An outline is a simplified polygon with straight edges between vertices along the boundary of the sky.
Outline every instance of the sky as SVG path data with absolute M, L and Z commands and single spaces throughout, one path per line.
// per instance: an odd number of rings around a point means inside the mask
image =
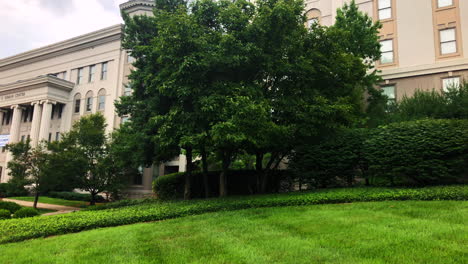
M 117 24 L 123 22 L 120 16 L 119 4 L 128 0 L 0 0 L 0 59 L 33 49 L 38 48 L 71 38 Z

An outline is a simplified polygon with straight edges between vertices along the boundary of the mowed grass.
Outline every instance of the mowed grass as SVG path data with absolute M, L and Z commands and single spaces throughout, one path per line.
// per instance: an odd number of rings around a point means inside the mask
M 53 198 L 44 196 L 40 196 L 38 202 L 40 203 L 58 205 L 74 207 L 78 207 L 89 204 L 88 202 L 82 201 L 78 201 L 66 200 L 57 198 Z M 26 196 L 28 197 L 9 197 L 9 199 L 19 200 L 23 201 L 34 202 L 34 197 Z
M 164 263 L 252 263 L 256 264 L 269 263 L 370 263 L 439 263 L 443 264 L 456 263 L 468 263 L 468 201 L 390 201 L 378 202 L 253 209 L 225 212 L 210 213 L 164 221 L 93 230 L 79 233 L 15 243 L 0 245 L 0 263 Z

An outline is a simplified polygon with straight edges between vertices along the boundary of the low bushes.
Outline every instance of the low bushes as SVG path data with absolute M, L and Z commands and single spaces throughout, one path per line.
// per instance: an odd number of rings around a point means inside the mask
M 13 218 L 25 218 L 37 216 L 39 215 L 39 213 L 36 209 L 28 207 L 24 207 L 20 209 L 13 214 Z
M 13 214 L 17 211 L 21 209 L 21 206 L 13 202 L 10 202 L 0 201 L 0 209 L 8 210 L 11 214 Z
M 28 194 L 28 192 L 23 186 L 12 183 L 0 183 L 0 198 L 5 197 L 24 196 Z
M 287 206 L 294 206 L 318 204 L 394 200 L 468 200 L 468 186 L 449 186 L 447 187 L 433 187 L 416 189 L 400 188 L 365 188 L 343 189 L 331 189 L 315 192 L 302 192 L 287 194 L 275 194 L 255 196 L 232 197 L 224 199 L 216 199 L 168 202 L 143 200 L 141 204 L 135 205 L 122 204 L 123 207 L 105 210 L 84 211 L 61 215 L 43 217 L 32 219 L 14 219 L 0 222 L 0 243 L 19 241 L 32 238 L 63 234 L 101 227 L 106 227 L 173 218 L 210 212 L 264 207 Z
M 90 201 L 91 199 L 91 195 L 89 194 L 85 194 L 73 192 L 48 192 L 47 196 L 49 197 L 62 199 L 66 200 L 79 201 Z M 96 197 L 96 202 L 102 202 L 106 200 L 102 197 L 103 196 L 98 195 Z
M 11 212 L 8 210 L 4 209 L 0 209 L 0 220 L 10 219 L 11 217 Z
M 160 199 L 166 200 L 183 198 L 184 186 L 184 173 L 174 173 L 158 177 L 153 183 L 153 190 Z M 254 170 L 230 170 L 227 178 L 228 194 L 231 195 L 243 195 L 256 193 L 256 180 L 259 173 Z M 281 181 L 287 178 L 288 171 L 274 170 L 268 172 L 268 181 L 267 192 L 278 192 L 281 187 Z M 191 192 L 193 198 L 200 198 L 204 197 L 203 175 L 201 172 L 195 172 L 192 176 L 192 188 Z M 210 197 L 217 197 L 219 194 L 219 171 L 209 171 L 208 176 L 210 191 Z

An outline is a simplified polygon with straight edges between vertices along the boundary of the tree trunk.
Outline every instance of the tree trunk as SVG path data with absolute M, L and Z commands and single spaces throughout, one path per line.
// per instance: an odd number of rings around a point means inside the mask
M 263 162 L 264 154 L 262 153 L 257 152 L 256 155 L 256 169 L 257 189 L 257 193 L 261 193 L 262 180 L 263 176 Z
M 227 189 L 227 177 L 228 171 L 230 164 L 230 154 L 226 153 L 223 153 L 222 170 L 220 177 L 219 196 L 222 197 L 226 197 L 228 192 Z
M 37 209 L 37 206 L 39 198 L 39 192 L 37 191 L 36 190 L 35 195 L 33 206 L 34 209 Z
M 193 159 L 192 154 L 192 149 L 191 147 L 187 147 L 186 150 L 186 157 L 187 163 L 186 165 L 185 180 L 184 199 L 187 200 L 191 198 L 191 189 L 192 171 L 192 167 L 193 169 L 192 163 Z
M 91 193 L 90 191 L 91 197 L 90 206 L 94 206 L 96 203 L 96 195 L 97 195 L 93 190 Z
M 208 166 L 207 155 L 205 147 L 203 146 L 201 149 L 202 162 L 203 178 L 204 188 L 205 194 L 205 198 L 209 198 L 210 196 L 210 191 L 208 175 Z

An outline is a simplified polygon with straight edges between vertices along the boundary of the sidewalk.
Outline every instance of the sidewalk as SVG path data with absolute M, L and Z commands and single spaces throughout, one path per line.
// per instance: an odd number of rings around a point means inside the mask
M 43 214 L 43 216 L 61 214 L 68 213 L 81 210 L 79 209 L 81 208 L 66 206 L 49 204 L 39 203 L 37 205 L 38 208 L 45 209 L 54 210 L 58 212 L 46 213 L 48 214 Z M 23 201 L 4 198 L 3 201 L 9 202 L 13 202 L 25 207 L 33 207 L 33 202 Z

